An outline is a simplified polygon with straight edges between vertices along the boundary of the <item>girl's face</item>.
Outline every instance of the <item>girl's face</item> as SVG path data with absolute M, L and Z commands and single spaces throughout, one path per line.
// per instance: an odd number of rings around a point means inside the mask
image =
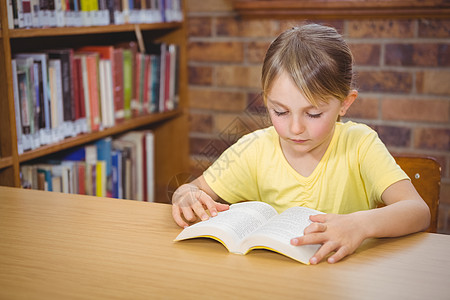
M 267 105 L 272 123 L 280 138 L 280 143 L 284 153 L 296 157 L 303 157 L 309 154 L 318 159 L 322 157 L 326 150 L 333 136 L 336 122 L 339 115 L 343 116 L 348 108 L 356 97 L 357 92 L 353 90 L 348 99 L 343 102 L 336 99 L 331 99 L 329 103 L 321 102 L 318 107 L 313 106 L 302 94 L 289 76 L 283 71 L 274 81 L 272 87 L 267 96 Z

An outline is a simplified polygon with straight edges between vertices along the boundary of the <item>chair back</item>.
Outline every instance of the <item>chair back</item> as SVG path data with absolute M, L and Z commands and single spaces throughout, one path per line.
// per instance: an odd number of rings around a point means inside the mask
M 429 228 L 425 231 L 435 233 L 437 230 L 438 215 L 439 199 L 441 175 L 441 168 L 438 162 L 432 158 L 426 157 L 418 157 L 396 156 L 395 159 L 397 163 L 406 173 L 410 178 L 412 183 L 419 194 L 427 204 L 429 206 L 431 214 L 431 220 Z

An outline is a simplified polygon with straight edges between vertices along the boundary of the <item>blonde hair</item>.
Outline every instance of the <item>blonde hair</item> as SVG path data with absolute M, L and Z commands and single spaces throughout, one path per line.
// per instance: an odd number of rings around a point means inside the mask
M 353 76 L 353 57 L 347 44 L 339 33 L 333 28 L 316 24 L 307 24 L 299 27 L 295 27 L 280 34 L 271 44 L 266 54 L 263 65 L 261 78 L 264 98 L 264 102 L 267 103 L 267 96 L 274 81 L 281 72 L 287 72 L 304 96 L 316 107 L 320 101 L 328 102 L 332 98 L 342 101 L 346 98 L 351 89 Z

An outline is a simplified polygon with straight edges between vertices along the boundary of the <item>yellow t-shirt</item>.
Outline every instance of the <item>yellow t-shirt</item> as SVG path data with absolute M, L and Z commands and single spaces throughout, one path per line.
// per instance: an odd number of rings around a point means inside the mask
M 303 206 L 329 213 L 337 213 L 342 214 L 374 208 L 381 202 L 381 196 L 384 190 L 395 182 L 409 178 L 406 174 L 396 163 L 374 130 L 365 125 L 351 122 L 337 123 L 334 135 L 327 150 L 319 163 L 310 176 L 304 177 L 294 170 L 286 160 L 280 146 L 278 135 L 273 127 L 259 130 L 246 135 L 224 152 L 203 174 L 206 181 L 215 193 L 227 202 L 232 203 L 248 200 L 262 201 L 271 204 L 279 213 L 292 206 Z

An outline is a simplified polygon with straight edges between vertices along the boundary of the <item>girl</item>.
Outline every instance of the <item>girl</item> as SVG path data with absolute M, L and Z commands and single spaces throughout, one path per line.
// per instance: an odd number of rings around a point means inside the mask
M 251 200 L 267 202 L 280 212 L 292 206 L 305 206 L 327 213 L 310 217 L 312 223 L 299 236 L 291 240 L 291 245 L 323 244 L 310 261 L 314 265 L 329 255 L 328 262 L 333 263 L 354 252 L 365 239 L 371 237 L 395 237 L 423 230 L 429 226 L 430 214 L 428 207 L 416 191 L 406 174 L 402 171 L 374 131 L 365 125 L 351 122 L 344 123 L 338 122 L 358 96 L 358 92 L 352 88 L 353 58 L 348 46 L 341 36 L 332 28 L 315 24 L 310 24 L 288 30 L 274 40 L 267 51 L 262 70 L 262 84 L 264 101 L 269 113 L 273 126 L 246 135 L 222 154 L 217 161 L 198 178 L 191 183 L 180 186 L 173 195 L 172 215 L 178 226 L 186 227 L 198 217 L 202 220 L 209 219 L 206 208 L 213 217 L 219 212 L 228 209 L 229 205 L 217 202 L 220 198 L 229 203 Z M 376 208 L 380 204 L 387 204 L 381 208 Z

